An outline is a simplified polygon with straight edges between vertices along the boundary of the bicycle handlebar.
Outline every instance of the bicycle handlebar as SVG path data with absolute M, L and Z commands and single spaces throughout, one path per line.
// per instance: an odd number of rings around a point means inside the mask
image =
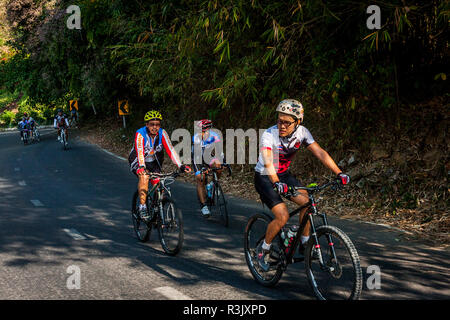
M 170 173 L 164 173 L 150 172 L 147 168 L 145 171 L 150 177 L 151 178 L 164 178 L 162 179 L 171 178 L 176 178 L 179 174 L 180 176 L 180 172 L 177 171 L 179 170 L 176 170 Z
M 335 179 L 321 186 L 305 187 L 293 187 L 294 190 L 306 190 L 309 192 L 313 192 L 320 191 L 330 186 L 334 190 L 341 189 L 343 185 L 339 179 Z
M 230 165 L 228 164 L 222 164 L 218 167 L 203 167 L 201 170 L 202 173 L 209 171 L 217 171 L 221 170 L 225 168 L 228 168 L 229 174 L 230 177 L 232 174 L 232 170 Z

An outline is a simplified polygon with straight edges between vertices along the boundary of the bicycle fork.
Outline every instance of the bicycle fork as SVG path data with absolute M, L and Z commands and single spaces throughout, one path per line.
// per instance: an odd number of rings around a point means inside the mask
M 318 239 L 316 229 L 313 220 L 313 215 L 317 215 L 321 217 L 325 226 L 327 226 L 328 222 L 325 214 L 323 213 L 320 214 L 317 212 L 316 203 L 312 201 L 312 210 L 307 214 L 311 224 L 312 234 L 315 243 L 314 245 L 314 249 L 317 250 L 320 265 L 322 269 L 327 269 L 330 271 L 334 271 L 334 268 L 330 266 L 326 266 L 323 259 L 321 247 Z M 333 240 L 331 235 L 327 234 L 326 236 L 333 259 L 337 262 L 337 258 L 335 252 Z

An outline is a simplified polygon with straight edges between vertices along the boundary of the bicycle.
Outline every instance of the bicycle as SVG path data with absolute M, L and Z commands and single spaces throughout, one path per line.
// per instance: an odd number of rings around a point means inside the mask
M 38 126 L 35 126 L 34 131 L 34 136 L 37 141 L 40 142 L 40 133 L 38 129 Z
M 71 116 L 71 119 L 70 117 L 69 123 L 70 127 L 75 128 L 79 129 L 78 128 L 78 121 L 77 116 Z
M 140 242 L 148 242 L 153 227 L 157 228 L 160 242 L 164 251 L 169 255 L 175 256 L 181 249 L 184 241 L 183 221 L 181 209 L 175 207 L 175 203 L 172 197 L 171 192 L 168 186 L 174 182 L 179 173 L 175 171 L 171 173 L 152 173 L 147 171 L 151 179 L 159 178 L 159 182 L 148 191 L 146 199 L 148 219 L 142 219 L 139 213 L 139 200 L 138 190 L 134 193 L 132 201 L 132 218 L 134 230 L 137 237 Z
M 60 141 L 63 145 L 63 149 L 66 150 L 67 150 L 68 146 L 66 130 L 67 130 L 67 127 L 61 127 L 60 134 Z
M 224 194 L 217 177 L 217 172 L 224 168 L 228 168 L 229 176 L 233 174 L 230 165 L 226 164 L 221 164 L 218 168 L 214 167 L 206 168 L 208 167 L 203 167 L 201 171 L 207 176 L 212 176 L 212 185 L 211 198 L 207 191 L 207 204 L 211 209 L 213 215 L 219 215 L 225 227 L 228 227 L 229 223 L 229 217 L 227 207 L 227 202 Z M 207 177 L 204 180 L 205 188 L 207 183 Z
M 295 235 L 286 248 L 281 237 L 286 234 L 286 225 L 274 238 L 269 255 L 269 263 L 270 267 L 267 272 L 262 271 L 258 263 L 256 255 L 256 248 L 265 238 L 267 226 L 274 218 L 263 212 L 254 215 L 249 219 L 244 232 L 244 251 L 247 264 L 254 279 L 259 283 L 268 287 L 276 285 L 289 264 L 300 262 L 304 261 L 308 281 L 318 299 L 323 300 L 345 298 L 351 300 L 358 300 L 362 289 L 362 273 L 359 256 L 355 247 L 348 236 L 341 230 L 328 224 L 326 213 L 318 213 L 317 202 L 314 197 L 314 193 L 331 186 L 335 191 L 340 187 L 339 182 L 335 180 L 321 186 L 312 183 L 306 187 L 292 187 L 291 195 L 295 195 L 295 190 L 307 190 L 309 202 L 289 213 L 290 218 L 305 208 L 308 208 Z M 309 220 L 311 224 L 311 237 L 304 246 L 304 252 L 303 257 L 294 257 L 297 248 L 300 244 L 300 236 Z M 314 221 L 314 216 L 322 219 L 322 224 L 316 228 Z
M 40 140 L 40 134 L 38 130 L 38 127 L 35 125 L 33 129 L 29 130 L 32 132 L 32 141 L 35 142 L 37 141 L 38 143 Z
M 22 129 L 23 135 L 23 141 L 24 145 L 27 145 L 29 141 L 29 129 L 26 127 Z

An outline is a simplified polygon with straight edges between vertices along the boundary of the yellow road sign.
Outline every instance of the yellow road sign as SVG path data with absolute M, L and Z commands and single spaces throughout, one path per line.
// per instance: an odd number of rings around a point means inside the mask
M 118 103 L 119 115 L 128 115 L 132 112 L 130 112 L 130 108 L 128 102 L 128 100 L 119 100 Z
M 70 110 L 71 112 L 74 107 L 78 112 L 78 100 L 70 100 L 69 102 L 70 108 Z

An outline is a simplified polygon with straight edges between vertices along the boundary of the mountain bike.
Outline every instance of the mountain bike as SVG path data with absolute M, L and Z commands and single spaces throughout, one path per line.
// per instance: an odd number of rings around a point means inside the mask
M 78 121 L 77 116 L 71 116 L 71 117 L 69 121 L 69 126 L 73 128 L 77 128 L 78 130 Z
M 137 191 L 133 194 L 131 213 L 135 233 L 139 241 L 144 242 L 148 241 L 153 227 L 157 228 L 159 235 L 159 239 L 163 249 L 168 255 L 176 255 L 182 248 L 184 237 L 182 212 L 176 205 L 171 195 L 171 191 L 168 186 L 174 182 L 179 173 L 175 171 L 171 173 L 154 173 L 146 171 L 151 179 L 159 179 L 159 182 L 149 188 L 146 201 L 148 218 L 142 219 L 139 213 L 139 196 Z
M 41 138 L 40 133 L 38 129 L 38 126 L 36 126 L 34 130 L 34 135 L 37 141 L 40 142 L 40 136 Z
M 32 131 L 32 138 L 33 142 L 39 142 L 40 140 L 40 133 L 37 126 L 34 126 L 34 127 Z
M 274 218 L 263 212 L 254 215 L 249 219 L 244 232 L 244 251 L 247 264 L 254 279 L 259 283 L 268 287 L 276 285 L 289 264 L 300 262 L 304 261 L 308 280 L 316 297 L 321 300 L 331 300 L 344 299 L 355 300 L 359 298 L 362 288 L 362 273 L 359 256 L 355 247 L 349 237 L 341 230 L 328 224 L 326 213 L 319 213 L 314 194 L 328 187 L 336 190 L 340 188 L 340 183 L 335 180 L 321 186 L 312 183 L 306 187 L 291 187 L 292 193 L 289 195 L 296 195 L 295 190 L 307 190 L 309 202 L 289 213 L 290 218 L 305 208 L 308 208 L 295 235 L 286 248 L 282 236 L 286 236 L 286 226 L 279 232 L 273 240 L 269 256 L 269 270 L 265 273 L 259 266 L 256 254 L 256 248 L 265 238 L 267 226 Z M 304 246 L 304 252 L 302 256 L 294 257 L 297 248 L 300 244 L 300 235 L 310 220 L 311 235 L 309 240 Z M 321 219 L 323 224 L 316 227 L 314 217 Z
M 27 145 L 29 141 L 29 129 L 27 128 L 25 128 L 22 130 L 23 134 L 23 141 L 24 145 Z
M 68 140 L 67 135 L 67 131 L 66 133 L 67 128 L 65 127 L 61 127 L 60 134 L 60 141 L 63 145 L 63 149 L 66 150 L 67 150 L 68 146 L 68 142 L 66 141 Z
M 227 168 L 230 177 L 232 175 L 232 171 L 230 165 L 226 164 L 222 164 L 218 167 L 203 167 L 201 171 L 207 176 L 212 176 L 212 184 L 211 195 L 210 197 L 207 191 L 207 205 L 211 208 L 211 212 L 213 216 L 219 216 L 225 227 L 228 227 L 229 223 L 229 219 L 227 207 L 227 202 L 224 194 L 219 182 L 217 175 L 217 171 Z M 207 177 L 204 180 L 205 188 L 207 184 Z

